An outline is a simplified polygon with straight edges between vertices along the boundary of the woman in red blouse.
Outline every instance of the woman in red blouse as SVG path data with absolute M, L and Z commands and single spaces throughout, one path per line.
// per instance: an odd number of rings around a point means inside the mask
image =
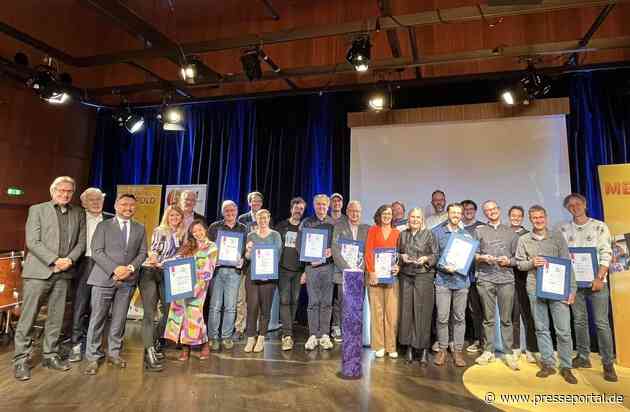
M 382 358 L 386 351 L 390 358 L 398 358 L 396 345 L 399 304 L 399 288 L 396 276 L 399 269 L 397 264 L 392 267 L 392 273 L 394 277 L 394 282 L 390 284 L 379 284 L 378 275 L 375 271 L 375 258 L 374 251 L 378 248 L 397 248 L 400 232 L 392 226 L 392 209 L 390 205 L 382 205 L 377 210 L 374 216 L 375 225 L 369 228 L 365 247 L 366 267 L 368 272 L 369 298 L 371 321 L 371 346 L 374 350 L 376 358 Z

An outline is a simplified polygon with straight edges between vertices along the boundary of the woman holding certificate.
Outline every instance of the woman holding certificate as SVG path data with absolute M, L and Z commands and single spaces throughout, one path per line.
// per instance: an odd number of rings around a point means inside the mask
M 265 338 L 268 328 L 275 289 L 278 281 L 278 267 L 279 259 L 282 249 L 282 242 L 280 234 L 269 227 L 271 216 L 267 209 L 261 209 L 256 212 L 257 227 L 255 231 L 250 232 L 247 238 L 245 258 L 250 262 L 249 276 L 246 280 L 247 308 L 246 334 L 247 340 L 244 351 L 258 353 L 263 351 Z M 257 323 L 259 328 L 257 336 Z
M 164 213 L 160 225 L 154 229 L 149 253 L 141 271 L 138 285 L 142 300 L 143 312 L 143 339 L 145 351 L 145 369 L 153 371 L 158 371 L 163 369 L 162 361 L 164 357 L 160 350 L 159 338 L 163 337 L 166 321 L 165 316 L 168 311 L 169 306 L 165 299 L 162 264 L 166 260 L 175 256 L 183 241 L 186 231 L 183 224 L 184 213 L 178 206 L 168 206 Z M 158 324 L 157 332 L 154 326 L 155 311 L 158 300 L 162 303 L 162 311 L 163 315 Z
M 420 362 L 423 366 L 428 364 L 428 354 L 431 344 L 431 324 L 434 305 L 434 267 L 436 263 L 438 251 L 438 244 L 431 231 L 425 228 L 423 211 L 419 208 L 413 208 L 408 215 L 408 229 L 401 231 L 398 246 L 402 263 L 399 277 L 401 293 L 401 318 L 399 335 L 401 345 L 407 345 L 407 361 L 411 363 L 414 359 L 414 351 L 421 351 Z
M 214 242 L 208 240 L 208 229 L 203 220 L 194 220 L 190 225 L 187 236 L 187 240 L 178 253 L 179 258 L 194 257 L 196 280 L 194 286 L 194 294 L 192 298 L 175 300 L 171 302 L 164 337 L 176 343 L 180 343 L 182 348 L 178 360 L 183 361 L 188 360 L 191 346 L 201 346 L 199 360 L 209 359 L 209 347 L 205 344 L 208 340 L 206 327 L 203 316 L 203 307 L 216 262 L 217 256 L 217 248 Z
M 397 248 L 400 232 L 392 226 L 392 209 L 390 205 L 382 205 L 376 211 L 374 217 L 375 225 L 369 229 L 366 241 L 365 252 L 366 268 L 368 272 L 369 295 L 371 322 L 371 345 L 377 358 L 381 358 L 388 352 L 390 358 L 398 358 L 396 345 L 399 304 L 399 288 L 396 278 L 399 268 L 397 264 Z

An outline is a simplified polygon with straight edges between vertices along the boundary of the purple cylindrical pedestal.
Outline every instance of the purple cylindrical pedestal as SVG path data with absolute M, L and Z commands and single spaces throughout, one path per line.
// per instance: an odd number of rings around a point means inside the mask
M 343 341 L 342 348 L 342 364 L 340 376 L 345 379 L 358 379 L 362 377 L 362 365 L 361 360 L 362 348 L 362 333 L 363 329 L 362 325 L 364 293 L 364 273 L 360 270 L 349 270 L 347 269 L 343 271 L 343 297 L 342 320 Z

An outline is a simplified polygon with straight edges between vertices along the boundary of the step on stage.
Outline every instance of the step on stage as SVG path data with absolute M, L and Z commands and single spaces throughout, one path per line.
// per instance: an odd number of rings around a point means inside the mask
M 521 403 L 508 404 L 498 400 L 489 405 L 483 399 L 490 390 L 497 398 L 502 393 L 590 393 L 625 394 L 625 401 L 619 405 L 580 404 L 560 406 L 570 411 L 630 410 L 630 369 L 618 368 L 619 382 L 612 384 L 601 380 L 599 363 L 595 361 L 592 370 L 575 372 L 579 385 L 565 385 L 557 375 L 544 380 L 535 378 L 536 367 L 521 360 L 521 372 L 511 371 L 499 361 L 485 367 L 456 368 L 450 359 L 444 367 L 409 365 L 402 359 L 375 359 L 369 349 L 363 351 L 363 378 L 359 380 L 343 380 L 338 377 L 341 364 L 341 345 L 330 351 L 305 352 L 304 346 L 306 331 L 299 328 L 294 351 L 281 352 L 279 337 L 269 337 L 262 354 L 245 354 L 242 341 L 231 351 L 212 353 L 209 360 L 201 361 L 192 353 L 188 362 L 178 362 L 176 349 L 166 351 L 168 360 L 165 371 L 160 373 L 144 373 L 142 366 L 141 324 L 135 321 L 128 321 L 123 357 L 130 363 L 126 369 L 121 370 L 103 363 L 95 377 L 82 375 L 83 363 L 74 365 L 69 372 L 56 372 L 40 367 L 40 356 L 35 356 L 32 381 L 20 382 L 13 379 L 12 346 L 2 348 L 0 355 L 0 411 L 179 411 L 406 411 L 464 411 L 535 410 Z M 543 410 L 558 410 L 558 405 L 546 404 Z M 466 360 L 471 366 L 474 362 L 474 356 L 466 353 Z

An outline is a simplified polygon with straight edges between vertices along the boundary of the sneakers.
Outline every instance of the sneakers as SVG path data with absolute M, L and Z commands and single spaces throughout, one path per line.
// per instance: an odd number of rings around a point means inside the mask
M 399 357 L 398 352 L 389 352 L 388 354 L 389 358 L 393 359 L 397 359 Z
M 537 360 L 534 353 L 529 351 L 526 351 L 526 359 L 528 363 L 532 363 L 533 364 L 537 363 Z
M 573 368 L 591 368 L 592 366 L 590 360 L 591 359 L 586 358 L 586 359 L 581 357 L 578 355 L 572 360 L 572 364 Z
M 68 359 L 69 362 L 81 362 L 82 360 L 82 344 L 80 343 L 76 343 L 78 344 L 73 345 L 70 352 Z
M 315 335 L 311 335 L 305 344 L 305 349 L 309 351 L 311 351 L 315 349 L 319 344 L 317 337 Z
M 490 363 L 495 361 L 495 355 L 492 353 L 488 351 L 484 351 L 475 361 L 478 365 L 486 365 Z
M 319 344 L 323 350 L 329 350 L 333 348 L 333 344 L 328 335 L 324 334 L 319 340 Z
M 221 346 L 220 343 L 221 342 L 217 339 L 213 339 L 210 347 L 211 351 L 219 351 Z
M 374 353 L 376 358 L 383 358 L 385 355 L 385 350 L 383 349 L 379 349 L 381 350 L 376 350 Z
M 247 340 L 244 350 L 244 352 L 249 353 L 251 353 L 256 343 L 256 338 L 252 337 L 248 337 Z
M 549 365 L 543 365 L 540 370 L 536 373 L 536 376 L 540 378 L 545 378 L 556 373 L 556 372 L 555 368 Z
M 223 339 L 221 343 L 224 349 L 229 350 L 233 349 L 234 345 L 234 343 L 232 339 L 230 338 L 225 338 L 227 339 Z
M 256 343 L 253 349 L 254 354 L 255 353 L 259 353 L 263 351 L 264 350 L 264 346 L 265 338 L 263 335 L 259 335 L 257 338 Z
M 467 350 L 466 351 L 470 353 L 475 353 L 480 351 L 481 350 L 479 341 L 475 341 L 465 349 Z
M 332 327 L 331 336 L 334 341 L 338 343 L 343 341 L 340 327 L 336 326 L 334 326 Z
M 291 336 L 284 336 L 282 339 L 282 344 L 281 349 L 284 351 L 288 351 L 293 349 L 294 343 L 294 342 Z
M 514 359 L 518 361 L 520 358 L 522 354 L 522 351 L 519 349 L 514 349 L 513 352 Z
M 505 355 L 504 356 L 504 360 L 507 366 L 511 369 L 516 371 L 520 369 L 518 363 L 518 357 L 517 357 L 513 354 L 507 354 Z M 520 356 L 520 352 L 519 350 L 519 354 Z
M 439 352 L 440 350 L 439 342 L 437 341 L 432 345 L 431 350 L 434 352 Z

